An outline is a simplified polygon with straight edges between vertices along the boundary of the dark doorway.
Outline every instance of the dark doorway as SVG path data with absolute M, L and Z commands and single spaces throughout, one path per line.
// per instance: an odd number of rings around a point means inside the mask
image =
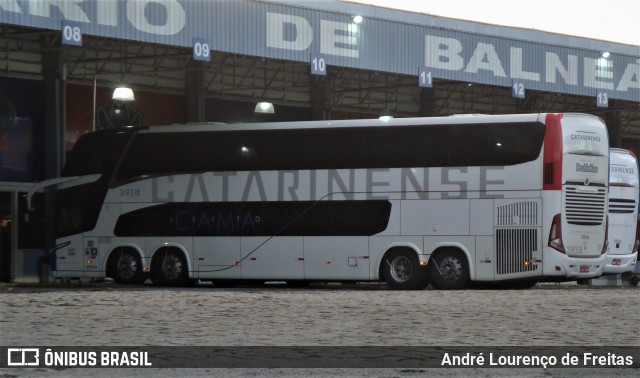
M 12 192 L 0 192 L 0 282 L 9 282 L 11 273 L 11 256 L 12 246 L 11 242 L 12 238 L 12 223 L 13 219 L 12 212 Z

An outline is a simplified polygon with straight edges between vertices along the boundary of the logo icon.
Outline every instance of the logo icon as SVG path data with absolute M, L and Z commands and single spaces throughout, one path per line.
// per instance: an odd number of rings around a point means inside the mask
M 39 348 L 8 348 L 7 353 L 7 366 L 39 366 Z

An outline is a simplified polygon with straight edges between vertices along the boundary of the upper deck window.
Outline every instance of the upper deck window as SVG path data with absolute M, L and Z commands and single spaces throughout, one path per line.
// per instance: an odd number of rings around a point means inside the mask
M 406 126 L 309 129 L 143 133 L 136 134 L 124 157 L 116 176 L 116 180 L 129 180 L 147 176 L 213 171 L 294 170 L 367 168 L 487 166 L 501 166 L 519 164 L 539 158 L 546 126 L 537 122 L 527 123 L 428 125 Z

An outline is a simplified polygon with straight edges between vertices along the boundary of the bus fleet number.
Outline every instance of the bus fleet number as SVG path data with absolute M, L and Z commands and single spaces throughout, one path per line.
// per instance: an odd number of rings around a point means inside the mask
M 119 196 L 122 197 L 140 197 L 141 193 L 141 190 L 139 189 L 120 189 L 119 192 Z

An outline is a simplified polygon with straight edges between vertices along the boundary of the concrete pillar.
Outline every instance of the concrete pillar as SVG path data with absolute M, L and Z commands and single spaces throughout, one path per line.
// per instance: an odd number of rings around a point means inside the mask
M 330 118 L 330 98 L 329 79 L 325 76 L 310 75 L 310 92 L 311 102 L 312 120 L 326 120 Z
M 620 120 L 619 116 L 619 112 L 615 111 L 611 111 L 606 113 L 604 120 L 607 126 L 609 135 L 609 139 L 610 147 L 618 148 L 622 148 L 622 132 Z M 615 100 L 609 100 L 609 107 L 616 107 Z
M 420 107 L 419 112 L 420 116 L 438 116 L 437 107 L 435 89 L 433 88 L 424 88 L 420 90 Z
M 65 128 L 66 120 L 65 116 L 66 102 L 66 77 L 65 66 L 62 52 L 62 48 L 46 50 L 42 53 L 43 74 L 44 80 L 44 117 L 45 139 L 45 178 L 55 178 L 60 176 L 62 167 L 65 159 Z
M 204 79 L 203 62 L 191 62 L 187 68 L 186 77 L 187 116 L 187 122 L 206 122 Z
M 66 80 L 66 76 L 64 59 L 60 42 L 57 42 L 56 48 L 48 49 L 42 53 L 44 100 L 44 107 L 45 149 L 44 153 L 45 165 L 45 179 L 60 177 L 66 154 L 65 138 Z M 45 256 L 55 243 L 53 230 L 54 210 L 53 204 L 54 189 L 50 188 L 45 191 L 45 207 L 44 211 L 45 219 Z M 42 41 L 45 46 L 47 41 Z

